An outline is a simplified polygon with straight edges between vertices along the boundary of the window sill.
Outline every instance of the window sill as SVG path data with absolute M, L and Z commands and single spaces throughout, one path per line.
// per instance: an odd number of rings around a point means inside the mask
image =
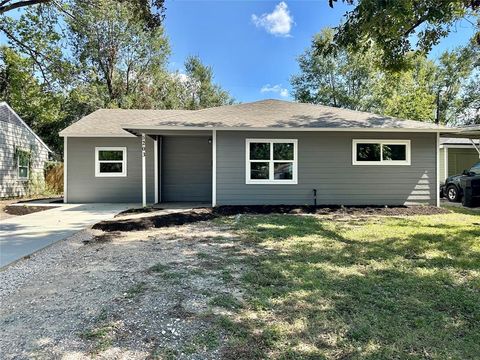
M 274 181 L 276 180 L 247 180 L 246 183 L 248 185 L 297 185 L 298 183 L 298 181 L 294 180 L 286 180 L 284 181 L 280 180 Z

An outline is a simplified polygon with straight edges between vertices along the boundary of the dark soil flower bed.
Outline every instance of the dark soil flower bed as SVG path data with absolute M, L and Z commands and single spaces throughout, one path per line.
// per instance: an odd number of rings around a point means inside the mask
M 409 207 L 405 206 L 391 207 L 370 206 L 356 207 L 326 206 L 304 206 L 282 205 L 256 205 L 252 206 L 221 206 L 213 208 L 201 208 L 183 212 L 150 216 L 141 218 L 127 219 L 118 219 L 100 222 L 94 225 L 93 229 L 109 232 L 116 231 L 137 231 L 146 230 L 150 228 L 158 228 L 210 220 L 222 216 L 231 216 L 241 214 L 270 214 L 274 213 L 283 214 L 311 214 L 328 215 L 332 214 L 345 215 L 370 215 L 403 216 L 442 214 L 450 212 L 448 210 L 432 206 L 415 206 Z
M 33 213 L 51 209 L 58 207 L 56 206 L 26 206 L 12 205 L 8 205 L 10 206 L 5 207 L 4 212 L 11 215 L 25 215 Z

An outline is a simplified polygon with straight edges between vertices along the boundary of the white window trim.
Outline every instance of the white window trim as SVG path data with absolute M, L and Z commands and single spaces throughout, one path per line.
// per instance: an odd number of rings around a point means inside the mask
M 246 184 L 272 184 L 276 185 L 289 184 L 298 184 L 298 139 L 267 139 L 247 138 L 246 141 L 245 151 L 246 153 L 245 159 L 246 163 Z M 293 160 L 273 160 L 273 143 L 294 143 L 294 149 Z M 272 144 L 270 147 L 270 160 L 250 160 L 250 143 L 268 143 Z M 274 179 L 274 169 L 273 164 L 276 162 L 292 162 L 293 166 L 293 179 L 289 180 L 284 180 Z M 269 162 L 269 180 L 257 179 L 250 179 L 251 171 L 251 162 Z
M 127 177 L 127 147 L 95 147 L 95 177 Z M 123 160 L 105 160 L 99 161 L 99 151 L 123 151 Z M 122 163 L 122 173 L 110 173 L 100 172 L 100 163 Z
M 352 144 L 352 165 L 375 165 L 377 166 L 390 165 L 411 166 L 411 140 L 385 139 L 353 139 Z M 380 161 L 357 161 L 357 143 L 366 144 L 377 144 L 381 145 Z M 383 160 L 383 145 L 406 145 L 406 160 Z
M 20 176 L 20 167 L 24 167 L 26 166 L 20 166 L 20 154 L 17 154 L 16 160 L 17 162 L 17 178 L 22 181 L 25 181 L 29 180 L 30 164 L 30 160 L 28 160 L 28 163 L 26 167 L 27 168 L 27 176 L 25 177 Z M 29 151 L 21 149 L 18 149 L 24 152 L 28 153 Z

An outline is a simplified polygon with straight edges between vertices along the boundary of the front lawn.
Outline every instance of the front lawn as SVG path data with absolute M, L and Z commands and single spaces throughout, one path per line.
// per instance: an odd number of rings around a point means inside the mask
M 227 342 L 222 352 L 226 358 L 235 359 L 271 358 L 294 359 L 418 358 L 439 359 L 477 359 L 480 353 L 480 216 L 468 213 L 458 213 L 398 218 L 370 217 L 329 219 L 324 217 L 285 215 L 245 216 L 220 219 L 216 222 L 230 225 L 241 237 L 242 248 L 248 247 L 257 250 L 247 256 L 244 251 L 228 255 L 229 262 L 242 266 L 243 272 L 239 278 L 232 278 L 232 286 L 243 288 L 244 294 L 240 303 L 235 299 L 223 299 L 227 312 L 216 319 L 217 323 L 227 335 Z

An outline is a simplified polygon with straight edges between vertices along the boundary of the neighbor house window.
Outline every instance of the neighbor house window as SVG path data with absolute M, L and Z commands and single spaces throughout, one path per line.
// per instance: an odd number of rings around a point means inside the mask
M 18 149 L 16 150 L 17 160 L 17 174 L 19 179 L 24 180 L 28 180 L 29 176 L 30 158 L 30 152 L 23 150 Z
M 410 140 L 371 140 L 360 139 L 356 140 L 353 140 L 353 165 L 410 165 Z
M 297 184 L 297 139 L 246 139 L 246 184 Z
M 127 170 L 126 147 L 95 147 L 95 175 L 98 177 L 119 177 L 126 176 Z

